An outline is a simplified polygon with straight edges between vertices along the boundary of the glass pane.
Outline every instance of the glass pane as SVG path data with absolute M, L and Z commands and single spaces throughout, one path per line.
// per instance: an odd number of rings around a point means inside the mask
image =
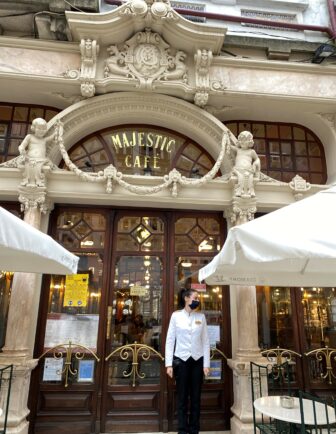
M 309 154 L 310 156 L 314 156 L 316 157 L 321 155 L 320 149 L 318 145 L 319 144 L 313 143 L 308 143 L 308 148 Z
M 187 236 L 180 235 L 176 235 L 175 238 L 175 251 L 178 252 L 194 252 L 197 247 L 197 245 Z
M 102 150 L 90 155 L 90 158 L 93 164 L 96 165 L 97 165 L 110 162 L 109 161 L 109 159 L 105 151 L 103 150 Z
M 196 244 L 198 244 L 205 238 L 206 234 L 199 226 L 196 226 L 190 231 L 189 235 Z
M 143 217 L 142 220 L 142 222 L 147 229 L 153 234 L 158 233 L 163 233 L 164 229 L 164 224 L 162 220 L 160 218 L 156 217 Z
M 193 165 L 193 161 L 189 160 L 188 158 L 183 155 L 182 154 L 180 158 L 179 158 L 177 163 L 178 167 L 182 169 L 187 171 L 191 170 L 191 169 Z
M 72 232 L 75 234 L 78 239 L 84 238 L 86 236 L 91 232 L 91 228 L 83 221 L 80 221 L 77 225 L 72 228 Z
M 289 288 L 262 287 L 258 285 L 257 290 L 258 327 L 259 345 L 261 349 L 268 348 L 275 348 L 278 346 L 282 348 L 294 349 L 292 316 L 292 312 L 290 292 Z
M 103 146 L 101 142 L 101 141 L 96 138 L 91 138 L 91 139 L 84 143 L 83 146 L 84 148 L 87 152 L 89 154 L 101 149 Z
M 197 160 L 201 153 L 201 150 L 195 146 L 191 144 L 190 144 L 183 150 L 183 154 L 193 160 Z
M 160 252 L 164 250 L 164 237 L 161 235 L 153 235 L 141 245 L 141 251 L 148 252 L 152 251 L 156 251 Z
M 299 140 L 305 140 L 305 130 L 302 128 L 294 127 L 293 129 L 294 139 Z
M 275 168 L 281 168 L 281 163 L 280 156 L 272 155 L 270 157 L 270 168 L 274 169 Z
M 282 168 L 285 169 L 293 169 L 293 161 L 291 157 L 289 156 L 282 156 Z
M 0 119 L 3 120 L 11 120 L 12 111 L 12 107 L 10 106 L 5 106 L 1 105 L 0 108 Z
M 283 139 L 290 139 L 292 138 L 292 134 L 291 127 L 286 125 L 280 125 L 280 138 Z
M 267 160 L 265 155 L 258 155 L 261 163 L 261 170 L 267 170 Z
M 207 155 L 204 154 L 199 158 L 198 163 L 200 164 L 206 168 L 210 170 L 213 166 L 213 164 L 212 162 Z
M 85 213 L 84 212 L 83 217 L 86 223 L 94 230 L 105 230 L 106 225 L 106 221 L 105 216 L 104 216 L 100 214 L 89 213 Z
M 280 143 L 278 142 L 269 142 L 269 152 L 273 154 L 279 154 L 280 152 Z
M 21 140 L 15 139 L 11 139 L 9 142 L 8 150 L 8 154 L 13 155 L 18 155 L 19 153 L 18 148 L 21 143 Z
M 81 220 L 81 213 L 71 212 L 64 212 L 58 217 L 57 224 L 57 229 L 70 229 Z
M 18 106 L 19 107 L 15 107 L 14 111 L 13 120 L 16 121 L 27 121 L 28 115 L 28 107 L 24 107 Z
M 298 155 L 307 155 L 306 143 L 304 142 L 294 142 L 295 150 L 295 154 Z
M 78 158 L 82 158 L 87 154 L 82 146 L 78 146 L 72 151 L 71 152 L 71 157 L 72 161 L 74 161 L 78 159 Z
M 279 136 L 278 131 L 278 127 L 277 125 L 269 124 L 267 125 L 266 126 L 266 134 L 268 138 L 278 138 Z
M 254 142 L 255 149 L 257 153 L 265 153 L 266 147 L 265 140 L 259 139 L 255 139 Z
M 219 234 L 220 230 L 219 222 L 216 220 L 212 218 L 199 218 L 198 221 L 198 223 L 203 230 L 208 234 L 212 235 Z
M 308 159 L 303 157 L 298 157 L 296 160 L 296 167 L 298 171 L 301 170 L 308 171 L 309 167 L 308 166 Z
M 84 238 L 80 243 L 81 248 L 104 248 L 105 232 L 94 232 L 89 235 L 89 236 Z
M 111 332 L 112 339 L 111 346 L 111 352 L 122 345 L 136 343 L 145 344 L 157 351 L 162 352 L 161 344 L 162 304 L 162 263 L 161 258 L 154 256 L 123 256 L 118 259 L 115 270 L 114 290 Z M 108 385 L 129 385 L 131 380 L 129 376 L 132 370 L 132 358 L 131 353 L 126 360 L 122 360 L 119 353 L 109 361 Z M 140 352 L 138 370 L 145 375 L 144 379 L 135 378 L 141 384 L 160 384 L 160 362 L 155 356 L 147 361 L 143 360 Z
M 282 142 L 281 145 L 281 153 L 286 155 L 290 155 L 291 153 L 291 143 L 286 142 Z
M 26 134 L 27 128 L 27 124 L 21 123 L 12 123 L 11 128 L 11 136 L 16 137 L 24 137 Z
M 310 173 L 310 177 L 309 181 L 312 183 L 317 184 L 322 184 L 324 183 L 324 179 L 322 175 L 320 174 L 316 174 L 312 173 L 311 175 Z
M 139 251 L 139 247 L 140 247 L 136 240 L 133 239 L 130 235 L 126 235 L 118 234 L 117 237 L 117 250 L 122 251 L 131 251 L 136 252 L 134 251 Z
M 196 219 L 194 218 L 180 218 L 175 224 L 175 233 L 178 234 L 185 234 L 189 232 L 196 224 Z
M 321 172 L 322 170 L 322 163 L 320 158 L 310 158 L 310 170 L 314 171 L 318 171 Z
M 217 237 L 209 236 L 210 237 L 206 237 L 203 241 L 199 243 L 198 247 L 198 251 L 201 252 L 216 252 L 220 250 L 220 239 L 217 235 Z
M 226 127 L 236 136 L 237 136 L 237 124 L 235 123 L 226 123 Z
M 134 228 L 140 224 L 141 220 L 141 218 L 139 217 L 135 217 L 132 216 L 128 217 L 122 217 L 118 222 L 118 232 L 121 233 L 130 233 Z
M 253 136 L 255 137 L 259 137 L 264 138 L 265 136 L 265 125 L 260 123 L 253 123 L 252 126 Z
M 30 108 L 30 112 L 29 121 L 31 122 L 36 118 L 44 118 L 44 109 L 40 108 L 32 108 L 34 107 Z
M 50 110 L 46 110 L 45 117 L 45 119 L 48 123 L 49 121 L 49 120 L 53 118 L 58 112 L 56 111 Z
M 5 139 L 0 139 L 0 153 L 3 154 L 5 150 L 5 143 L 6 143 Z
M 56 240 L 65 247 L 70 249 L 72 248 L 76 248 L 80 247 L 79 242 L 77 239 L 71 232 L 58 230 L 56 236 Z
M 285 182 L 289 182 L 295 177 L 295 173 L 293 172 L 283 172 L 282 175 L 282 180 Z
M 0 137 L 6 136 L 7 132 L 8 125 L 4 123 L 0 123 Z

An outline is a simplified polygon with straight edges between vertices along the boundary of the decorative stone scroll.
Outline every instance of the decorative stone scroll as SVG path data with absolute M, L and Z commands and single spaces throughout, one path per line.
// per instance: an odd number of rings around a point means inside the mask
M 212 52 L 210 50 L 202 49 L 198 49 L 194 57 L 195 65 L 196 91 L 194 99 L 196 105 L 203 107 L 207 104 L 209 96 L 210 86 L 210 66 L 212 62 L 213 58 Z
M 198 187 L 205 184 L 213 179 L 218 171 L 225 157 L 227 144 L 229 140 L 229 135 L 227 131 L 225 131 L 222 138 L 221 149 L 217 159 L 214 165 L 210 171 L 200 179 L 193 179 L 182 176 L 180 172 L 174 168 L 166 175 L 162 177 L 157 177 L 162 179 L 162 182 L 158 185 L 149 187 L 145 186 L 137 186 L 126 181 L 125 179 L 134 179 L 139 177 L 132 175 L 125 175 L 117 170 L 113 165 L 108 165 L 104 170 L 97 173 L 91 173 L 85 172 L 78 168 L 71 160 L 65 148 L 62 135 L 59 135 L 59 139 L 58 142 L 61 154 L 68 169 L 85 181 L 90 182 L 97 182 L 99 183 L 106 182 L 106 193 L 113 193 L 113 183 L 116 183 L 130 192 L 143 195 L 152 194 L 159 192 L 167 188 L 171 187 L 171 193 L 173 197 L 178 197 L 178 186 L 196 186 Z
M 87 97 L 91 97 L 95 95 L 95 81 L 96 73 L 97 59 L 99 51 L 99 47 L 96 40 L 88 39 L 82 39 L 80 44 L 81 60 L 81 71 L 80 75 L 81 87 L 81 92 L 82 96 Z
M 187 82 L 187 68 L 185 63 L 186 57 L 186 53 L 180 50 L 174 51 L 163 39 L 158 33 L 152 32 L 150 28 L 146 28 L 144 32 L 138 32 L 121 47 L 114 45 L 109 46 L 107 50 L 110 56 L 105 61 L 104 74 L 105 78 L 120 76 L 130 79 L 134 79 L 138 81 L 138 87 L 142 89 L 151 88 L 154 80 Z
M 305 193 L 310 190 L 311 186 L 311 184 L 305 180 L 305 179 L 298 175 L 296 175 L 288 184 L 291 189 L 292 189 L 295 199 L 295 200 L 299 200 L 303 198 Z
M 147 22 L 156 21 L 160 19 L 171 20 L 178 20 L 178 17 L 173 13 L 173 9 L 170 4 L 169 0 L 158 1 L 148 0 L 134 0 L 127 3 L 123 9 L 121 9 L 120 14 L 123 15 L 129 15 L 138 17 L 145 18 Z

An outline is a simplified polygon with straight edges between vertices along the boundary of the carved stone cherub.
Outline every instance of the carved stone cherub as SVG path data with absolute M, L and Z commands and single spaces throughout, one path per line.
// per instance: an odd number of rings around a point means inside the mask
M 23 180 L 21 184 L 24 186 L 45 187 L 45 171 L 51 168 L 52 164 L 47 157 L 47 151 L 48 145 L 54 142 L 56 137 L 58 137 L 61 133 L 62 124 L 58 124 L 56 130 L 51 135 L 47 136 L 47 122 L 41 118 L 37 118 L 32 121 L 31 129 L 32 133 L 27 135 L 23 140 L 18 149 L 19 149 L 20 155 L 24 158 L 23 169 L 24 167 L 23 176 Z
M 254 149 L 250 149 L 254 146 L 253 135 L 247 131 L 242 131 L 238 137 L 237 146 L 230 144 L 229 147 L 229 153 L 231 149 L 235 154 L 235 163 L 230 177 L 237 178 L 237 183 L 234 194 L 237 197 L 242 197 L 246 198 L 251 197 L 255 197 L 254 182 L 260 175 L 260 160 Z

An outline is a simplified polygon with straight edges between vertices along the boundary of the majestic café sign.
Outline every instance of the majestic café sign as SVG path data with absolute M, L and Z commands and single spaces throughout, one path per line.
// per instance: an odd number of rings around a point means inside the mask
M 164 166 L 167 167 L 167 162 L 170 161 L 176 150 L 176 139 L 160 131 L 152 131 L 130 130 L 116 132 L 110 135 L 112 147 L 118 157 L 119 165 L 128 168 L 154 169 L 158 170 L 162 169 L 162 161 L 165 160 Z

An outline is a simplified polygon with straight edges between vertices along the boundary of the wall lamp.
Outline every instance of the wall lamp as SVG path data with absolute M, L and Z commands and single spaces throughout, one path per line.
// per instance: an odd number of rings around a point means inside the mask
M 316 50 L 314 54 L 312 59 L 312 63 L 320 64 L 321 63 L 327 58 L 336 53 L 336 46 L 329 44 L 321 44 Z

